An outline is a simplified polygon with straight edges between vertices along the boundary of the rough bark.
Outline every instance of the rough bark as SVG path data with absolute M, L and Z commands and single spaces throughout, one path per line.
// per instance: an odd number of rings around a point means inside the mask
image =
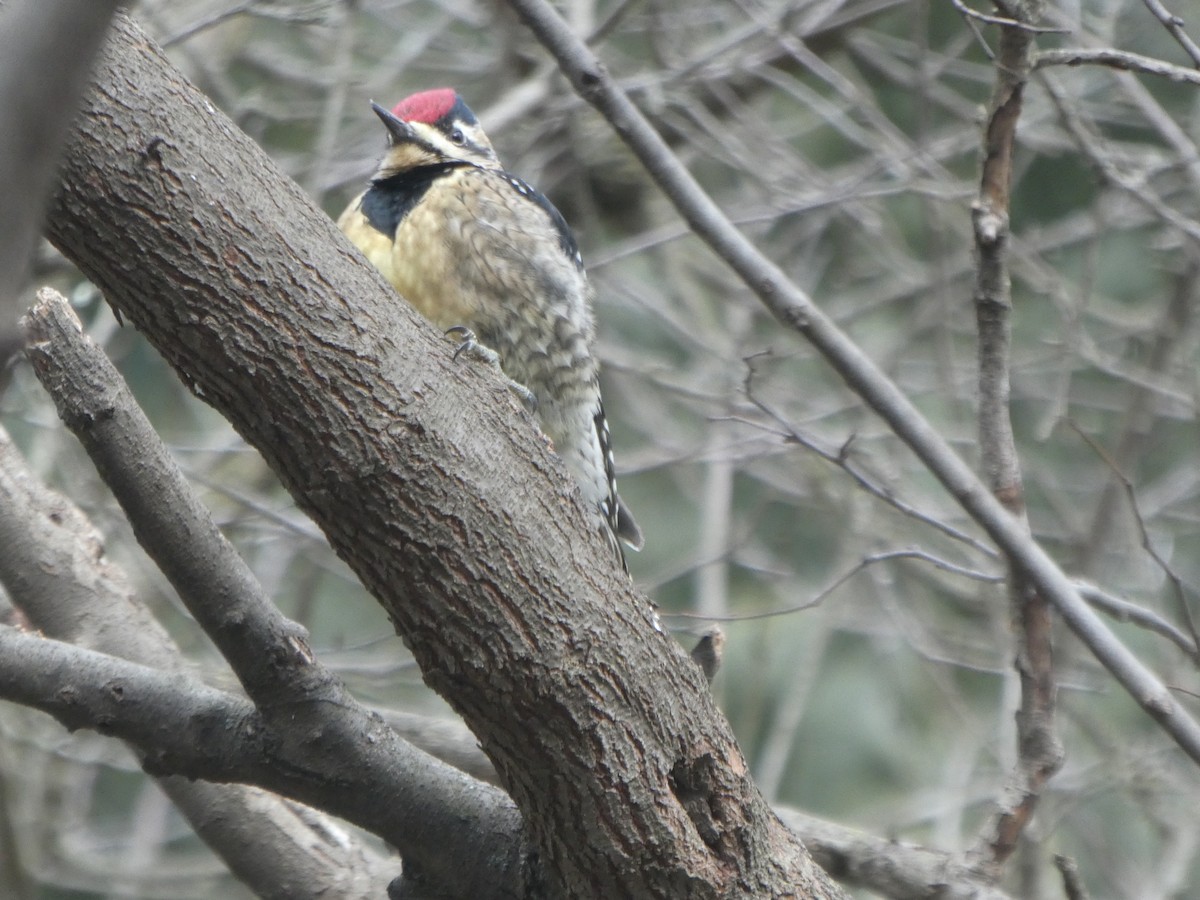
M 657 626 L 653 611 L 613 565 L 568 477 L 502 386 L 488 372 L 452 363 L 445 345 L 395 296 L 293 184 L 173 69 L 134 25 L 121 20 L 84 104 L 79 132 L 69 144 L 61 189 L 51 208 L 49 234 L 177 369 L 188 385 L 225 415 L 266 460 L 392 617 L 430 684 L 466 718 L 523 814 L 538 856 L 530 892 L 558 896 L 712 897 L 841 895 L 765 805 L 696 665 Z

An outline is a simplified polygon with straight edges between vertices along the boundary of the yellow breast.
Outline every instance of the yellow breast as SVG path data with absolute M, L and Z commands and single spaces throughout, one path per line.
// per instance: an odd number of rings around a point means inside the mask
M 463 284 L 455 251 L 461 251 L 462 207 L 451 190 L 448 196 L 439 198 L 446 188 L 434 188 L 400 223 L 393 238 L 374 229 L 359 209 L 360 197 L 351 204 L 338 220 L 339 227 L 401 295 L 439 329 L 471 323 L 477 307 L 473 293 Z

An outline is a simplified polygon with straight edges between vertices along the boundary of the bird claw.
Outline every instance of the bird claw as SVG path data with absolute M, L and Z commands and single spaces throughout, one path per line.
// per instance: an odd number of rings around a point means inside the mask
M 475 333 L 466 326 L 458 325 L 447 329 L 445 333 L 447 336 L 456 334 L 461 338 L 452 357 L 456 360 L 465 353 L 498 369 L 500 368 L 499 358 L 496 352 L 478 342 Z
M 506 379 L 508 388 L 516 395 L 526 409 L 531 414 L 536 414 L 538 407 L 538 403 L 537 398 L 529 388 L 512 379 Z
M 462 325 L 457 325 L 446 330 L 445 335 L 458 335 L 461 339 L 454 352 L 453 357 L 456 361 L 461 355 L 466 354 L 494 368 L 505 380 L 509 388 L 519 399 L 528 411 L 532 414 L 536 412 L 538 405 L 537 398 L 528 387 L 508 377 L 501 367 L 498 354 L 490 348 L 478 342 L 477 337 L 471 329 Z

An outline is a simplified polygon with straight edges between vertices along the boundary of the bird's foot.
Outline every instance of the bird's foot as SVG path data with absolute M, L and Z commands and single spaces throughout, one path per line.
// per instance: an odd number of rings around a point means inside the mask
M 457 325 L 446 330 L 445 335 L 457 335 L 460 340 L 453 355 L 456 360 L 464 353 L 501 371 L 499 355 L 490 348 L 478 342 L 476 335 L 470 328 L 462 325 Z
M 471 329 L 459 324 L 446 330 L 445 335 L 457 335 L 460 339 L 453 356 L 456 361 L 463 353 L 484 363 L 496 370 L 505 381 L 510 390 L 516 395 L 531 414 L 536 412 L 538 404 L 536 397 L 528 387 L 512 379 L 503 371 L 498 354 L 492 349 L 478 342 L 477 337 Z

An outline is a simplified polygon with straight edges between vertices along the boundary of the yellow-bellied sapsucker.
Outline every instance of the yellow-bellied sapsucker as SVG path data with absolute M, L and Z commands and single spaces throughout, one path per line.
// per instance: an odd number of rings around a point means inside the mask
M 607 537 L 624 566 L 620 541 L 640 550 L 643 534 L 617 495 L 608 427 L 601 400 L 593 343 L 592 293 L 573 234 L 557 209 L 538 191 L 504 170 L 474 114 L 452 88 L 415 93 L 390 110 L 371 104 L 389 133 L 389 147 L 366 191 L 340 216 L 339 227 L 404 297 L 436 327 L 460 334 L 459 350 L 496 365 L 535 411 L 542 428 L 579 483 L 585 498 L 599 510 Z

